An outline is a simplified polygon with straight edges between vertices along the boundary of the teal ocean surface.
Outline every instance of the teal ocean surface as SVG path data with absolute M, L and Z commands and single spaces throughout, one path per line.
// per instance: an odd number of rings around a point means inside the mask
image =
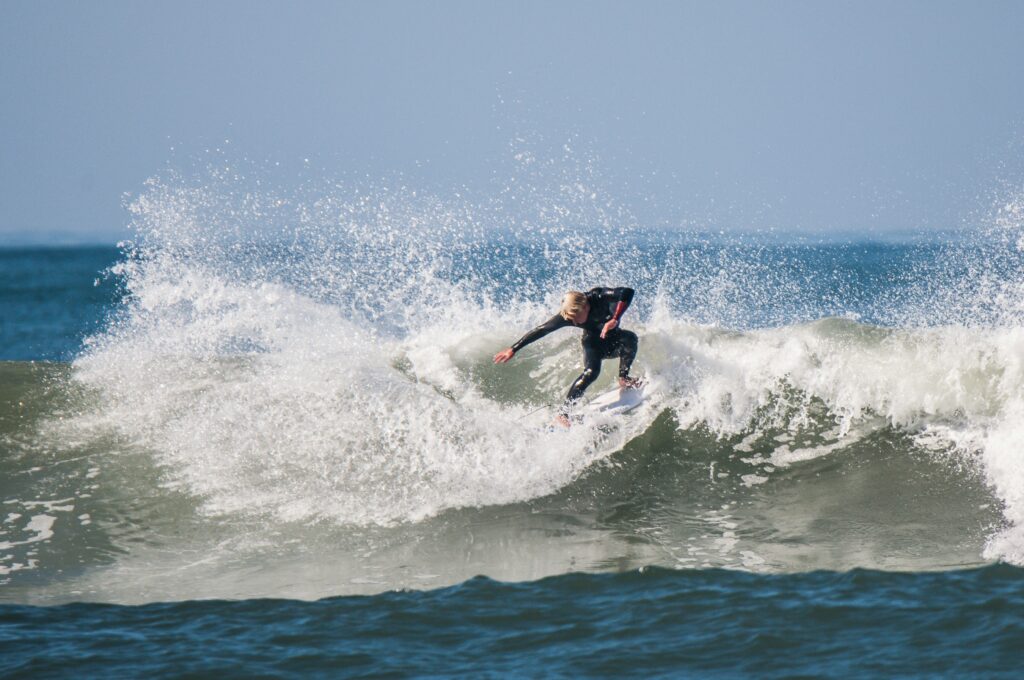
M 140 605 L 71 604 L 54 607 L 5 606 L 0 611 L 0 632 L 6 651 L 0 666 L 6 677 L 289 677 L 804 677 L 1019 677 L 1019 655 L 1024 635 L 1022 569 L 992 565 L 979 570 L 905 574 L 872 571 L 828 572 L 768 576 L 721 570 L 670 571 L 658 568 L 614 574 L 568 574 L 525 583 L 500 583 L 480 577 L 440 590 L 390 592 L 372 596 L 326 598 L 313 602 L 268 599 L 188 601 Z
M 117 248 L 0 249 L 0 671 L 5 677 L 288 676 L 1018 677 L 1024 640 L 1024 272 L 1018 226 L 1005 220 L 941 243 L 814 243 L 799 239 L 733 240 L 624 224 L 589 204 L 559 211 L 446 203 L 399 191 L 352 195 L 321 188 L 315 199 L 153 183 L 132 205 L 134 238 Z M 638 293 L 622 324 L 641 338 L 634 373 L 648 379 L 653 396 L 629 415 L 588 418 L 565 433 L 546 427 L 581 363 L 577 330 L 561 329 L 498 367 L 490 357 L 553 313 L 564 290 L 629 285 Z M 612 384 L 612 361 L 590 393 Z

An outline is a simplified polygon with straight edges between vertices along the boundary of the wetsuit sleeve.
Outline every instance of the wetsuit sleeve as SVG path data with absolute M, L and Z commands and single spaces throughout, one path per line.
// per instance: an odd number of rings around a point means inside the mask
M 618 321 L 631 303 L 634 296 L 634 289 L 626 287 L 619 287 L 615 288 L 595 288 L 590 292 L 596 295 L 601 301 L 609 303 L 609 307 L 614 310 L 613 317 Z
M 613 313 L 613 318 L 617 321 L 621 318 L 633 299 L 634 293 L 633 289 L 625 287 L 615 289 L 619 297 L 619 299 Z
M 571 322 L 565 319 L 560 315 L 556 315 L 552 318 L 528 332 L 518 340 L 511 346 L 514 352 L 518 352 L 520 349 L 533 342 L 560 328 L 571 325 Z

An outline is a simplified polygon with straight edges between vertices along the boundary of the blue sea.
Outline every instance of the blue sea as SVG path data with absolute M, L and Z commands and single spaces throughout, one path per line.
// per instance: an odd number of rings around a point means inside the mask
M 576 182 L 543 195 L 511 189 L 487 200 L 425 195 L 403 187 L 322 184 L 285 192 L 226 175 L 201 180 L 155 179 L 128 205 L 132 237 L 115 247 L 0 248 L 0 676 L 14 677 L 1021 677 L 1024 634 L 1024 220 L 1015 204 L 1000 205 L 961 232 L 892 243 L 776 235 L 728 237 L 711 229 L 643 225 Z M 634 374 L 647 379 L 650 397 L 626 416 L 589 416 L 566 432 L 547 427 L 582 358 L 577 330 L 564 329 L 524 349 L 506 366 L 491 357 L 554 312 L 563 292 L 601 285 L 634 287 L 637 296 L 622 323 L 641 338 Z M 609 361 L 591 394 L 609 389 L 616 371 Z

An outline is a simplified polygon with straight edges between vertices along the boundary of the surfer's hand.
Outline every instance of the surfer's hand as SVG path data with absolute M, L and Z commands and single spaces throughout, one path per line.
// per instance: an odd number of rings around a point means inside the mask
M 494 363 L 499 364 L 508 362 L 512 358 L 514 354 L 514 350 L 510 347 L 503 350 L 495 355 L 493 359 Z
M 608 321 L 604 326 L 601 332 L 600 336 L 603 340 L 605 338 L 607 333 L 615 329 L 618 325 L 618 321 L 613 318 Z

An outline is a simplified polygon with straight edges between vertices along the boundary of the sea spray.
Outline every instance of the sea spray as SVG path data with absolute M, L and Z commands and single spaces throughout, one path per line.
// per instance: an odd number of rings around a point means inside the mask
M 837 450 L 881 424 L 927 438 L 929 447 L 980 457 L 1015 526 L 1020 474 L 1012 465 L 985 457 L 1018 401 L 1017 321 L 1003 303 L 1019 255 L 977 240 L 925 252 L 917 261 L 902 261 L 878 247 L 853 244 L 823 260 L 814 247 L 788 249 L 768 244 L 714 243 L 638 226 L 581 182 L 560 181 L 554 191 L 507 190 L 496 200 L 444 199 L 404 187 L 309 184 L 291 194 L 253 191 L 237 173 L 219 173 L 194 187 L 179 179 L 154 180 L 132 204 L 137 240 L 122 271 L 129 294 L 124 312 L 77 362 L 77 378 L 104 391 L 112 421 L 141 437 L 167 465 L 168 474 L 202 497 L 212 512 L 269 512 L 284 519 L 321 518 L 352 524 L 416 521 L 449 508 L 520 502 L 554 492 L 617 448 L 583 427 L 555 440 L 523 416 L 541 404 L 558 402 L 578 367 L 574 339 L 564 335 L 523 353 L 512 367 L 492 368 L 488 356 L 548 314 L 563 290 L 604 283 L 634 286 L 641 294 L 627 321 L 643 338 L 638 368 L 666 386 L 645 418 L 667 410 L 681 428 L 707 427 L 722 437 L 805 431 L 818 444 L 801 453 L 789 445 L 768 457 L 777 466 Z M 982 450 L 961 448 L 965 440 L 982 442 Z
M 171 175 L 152 181 L 131 205 L 136 233 L 111 271 L 123 291 L 103 330 L 90 336 L 72 366 L 0 367 L 10 403 L 31 405 L 4 415 L 6 501 L 1 560 L 7 596 L 140 602 L 185 597 L 319 596 L 451 584 L 480 573 L 513 581 L 576 570 L 620 570 L 649 564 L 773 571 L 850 568 L 931 569 L 1001 559 L 1020 561 L 1020 327 L 1013 291 L 1020 281 L 1018 235 L 1003 201 L 994 219 L 956 242 L 897 245 L 778 243 L 649 228 L 632 222 L 592 177 L 529 187 L 527 172 L 509 195 L 433 194 L 395 182 L 312 181 L 287 190 L 241 172 L 220 170 L 187 178 Z M 630 284 L 639 292 L 623 323 L 642 338 L 635 370 L 657 388 L 644 408 L 619 421 L 588 422 L 567 432 L 547 431 L 553 411 L 580 368 L 578 333 L 563 331 L 523 350 L 508 365 L 494 366 L 491 356 L 553 312 L 565 288 Z M 40 513 L 55 518 L 44 538 L 33 542 Z M 609 362 L 593 392 L 610 387 L 616 371 Z

